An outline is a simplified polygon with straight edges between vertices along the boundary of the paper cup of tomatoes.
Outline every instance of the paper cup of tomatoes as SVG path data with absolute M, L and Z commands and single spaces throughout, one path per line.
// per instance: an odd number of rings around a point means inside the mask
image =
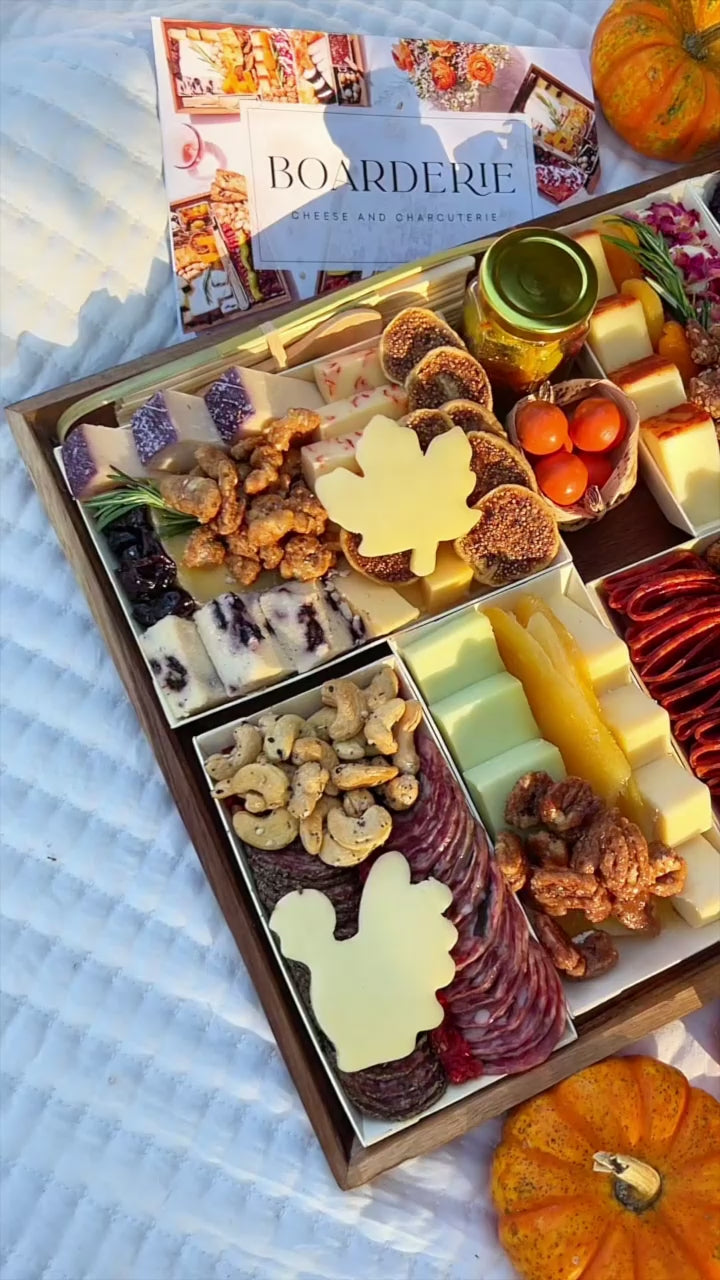
M 553 385 L 546 383 L 534 394 L 520 400 L 509 414 L 506 425 L 511 442 L 520 448 L 533 470 L 539 491 L 551 505 L 559 525 L 568 533 L 598 520 L 627 497 L 636 484 L 639 429 L 639 418 L 634 402 L 609 380 L 576 379 Z

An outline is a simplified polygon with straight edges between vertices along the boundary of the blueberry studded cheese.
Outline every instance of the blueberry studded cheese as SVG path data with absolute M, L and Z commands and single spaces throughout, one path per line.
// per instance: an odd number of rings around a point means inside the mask
M 149 628 L 140 638 L 140 644 L 147 659 L 156 682 L 172 714 L 180 719 L 215 705 L 224 699 L 224 688 L 203 644 L 193 621 L 175 616 L 166 616 Z
M 355 640 L 350 622 L 331 604 L 321 584 L 313 582 L 289 582 L 264 593 L 260 598 L 261 609 L 268 625 L 297 671 L 304 672 L 352 648 Z
M 229 591 L 203 606 L 194 616 L 200 635 L 229 695 L 236 696 L 293 673 L 293 663 L 283 652 L 264 616 L 256 595 L 249 593 L 241 596 Z

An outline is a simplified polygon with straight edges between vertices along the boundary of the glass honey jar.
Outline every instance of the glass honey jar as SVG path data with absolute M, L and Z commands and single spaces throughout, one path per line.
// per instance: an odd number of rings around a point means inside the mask
M 588 253 L 572 239 L 556 231 L 538 227 L 514 230 L 499 237 L 484 254 L 478 274 L 466 291 L 463 314 L 464 334 L 468 348 L 485 369 L 494 387 L 508 403 L 537 389 L 577 353 L 584 341 L 598 292 L 597 271 Z

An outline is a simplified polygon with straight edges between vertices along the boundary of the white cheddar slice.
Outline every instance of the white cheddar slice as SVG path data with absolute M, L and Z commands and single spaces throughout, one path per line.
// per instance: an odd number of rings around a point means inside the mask
M 272 374 L 239 366 L 228 368 L 205 392 L 204 401 L 217 431 L 226 445 L 231 445 L 242 437 L 259 433 L 271 419 L 284 417 L 291 409 L 319 410 L 324 403 L 315 383 L 290 376 Z
M 301 464 L 303 476 L 307 485 L 314 494 L 317 481 L 321 476 L 329 474 L 340 466 L 359 475 L 360 469 L 356 459 L 356 449 L 362 434 L 360 430 L 346 435 L 317 441 L 311 444 L 303 446 L 301 450 Z
M 677 851 L 687 862 L 687 878 L 683 891 L 671 899 L 673 907 L 692 928 L 699 928 L 716 921 L 720 920 L 720 853 L 703 836 L 699 835 L 675 847 Z
M 373 638 L 386 635 L 415 621 L 419 615 L 419 610 L 391 587 L 371 580 L 353 570 L 339 570 L 327 576 L 324 582 L 331 604 L 350 622 L 356 643 L 368 637 Z
M 378 343 L 375 341 L 359 349 L 342 353 L 316 363 L 313 368 L 316 383 L 324 401 L 329 403 L 350 398 L 359 393 L 370 391 L 387 383 L 387 379 L 381 367 L 378 352 Z
M 669 488 L 693 524 L 697 527 L 720 520 L 720 448 L 712 417 L 703 409 L 687 401 L 647 420 L 641 428 L 641 437 L 661 471 Z
M 708 787 L 700 781 L 672 755 L 667 755 L 634 771 L 633 775 L 646 811 L 646 836 L 661 840 L 666 845 L 674 846 L 708 830 L 712 823 L 711 797 Z
M 402 655 L 426 700 L 434 704 L 469 686 L 505 671 L 489 619 L 482 613 L 469 609 L 460 612 L 452 618 L 431 628 L 423 628 L 418 635 L 401 646 Z
M 202 398 L 172 389 L 157 392 L 132 415 L 131 426 L 136 450 L 140 462 L 149 468 L 188 471 L 193 467 L 196 447 L 203 444 L 222 445 L 222 440 Z
M 602 299 L 616 293 L 616 288 L 608 264 L 601 238 L 598 232 L 590 230 L 577 233 L 573 238 L 589 255 L 596 269 L 598 280 L 598 298 Z
M 538 736 L 538 728 L 531 711 L 521 682 L 504 671 L 485 678 L 431 705 L 430 710 L 460 770 L 467 771 L 489 759 Z
M 141 478 L 147 475 L 147 470 L 138 457 L 131 429 L 127 426 L 113 428 L 97 424 L 80 424 L 69 433 L 62 445 L 62 460 L 69 488 L 76 498 L 85 499 L 117 484 L 117 469 L 134 478 Z
M 575 639 L 585 660 L 591 680 L 598 695 L 630 681 L 630 659 L 627 645 L 611 630 L 585 609 L 576 604 L 564 595 L 551 601 L 552 611 L 566 629 Z
M 599 698 L 604 720 L 633 769 L 637 768 L 669 753 L 671 749 L 669 714 L 643 690 L 633 683 L 608 691 Z
M 600 299 L 591 317 L 588 335 L 588 344 L 607 373 L 651 355 L 652 348 L 642 305 L 638 299 L 621 293 Z
M 318 433 L 321 440 L 354 432 L 362 431 L 375 416 L 380 415 L 396 421 L 407 412 L 407 396 L 403 388 L 394 384 L 387 384 L 366 392 L 361 392 L 348 399 L 326 405 L 318 411 L 322 421 Z
M 641 423 L 685 402 L 686 396 L 682 378 L 675 364 L 661 356 L 653 356 L 616 368 L 611 377 L 613 382 L 635 402 Z

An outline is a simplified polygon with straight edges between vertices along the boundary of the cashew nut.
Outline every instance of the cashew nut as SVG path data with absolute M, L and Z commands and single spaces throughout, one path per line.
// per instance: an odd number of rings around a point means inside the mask
M 335 809 L 328 814 L 327 827 L 329 835 L 342 847 L 354 852 L 362 850 L 365 855 L 386 842 L 392 830 L 392 819 L 387 810 L 377 805 L 373 805 L 362 814 L 356 817 L 349 816 L 341 809 Z
M 368 708 L 373 711 L 383 703 L 398 697 L 399 682 L 396 673 L 391 666 L 383 666 L 379 672 L 374 676 L 370 684 L 365 691 Z
M 329 780 L 329 772 L 317 762 L 307 762 L 298 768 L 294 778 L 291 797 L 288 807 L 289 812 L 300 820 L 307 818 L 311 815 Z
M 279 809 L 286 804 L 289 790 L 288 780 L 282 769 L 270 764 L 253 763 L 243 767 L 231 779 L 217 784 L 213 793 L 217 798 L 226 798 L 231 795 L 245 796 L 251 792 L 259 793 L 263 800 L 265 809 Z
M 329 727 L 330 740 L 344 742 L 358 734 L 362 728 L 367 710 L 364 693 L 351 680 L 339 679 L 327 682 L 322 686 L 321 693 L 322 701 L 327 706 L 335 706 L 336 714 Z
M 276 723 L 279 718 L 275 712 L 270 711 L 266 711 L 257 716 L 257 724 L 263 733 L 268 732 Z
M 210 778 L 216 781 L 226 780 L 245 765 L 256 760 L 262 749 L 262 735 L 259 729 L 247 721 L 236 728 L 233 735 L 235 743 L 234 749 L 228 753 L 221 753 L 210 756 L 205 763 L 205 768 Z
M 371 714 L 366 722 L 364 731 L 367 742 L 378 749 L 383 755 L 393 755 L 399 748 L 392 731 L 394 725 L 403 718 L 406 703 L 401 699 L 395 698 L 380 704 Z
M 347 792 L 343 795 L 342 804 L 343 810 L 348 816 L 356 817 L 360 816 L 376 803 L 375 799 L 371 791 L 366 788 L 360 788 Z M 387 786 L 393 785 L 388 783 Z
M 363 759 L 366 753 L 366 743 L 362 737 L 357 736 L 345 742 L 338 742 L 334 743 L 335 751 L 339 760 L 348 761 Z
M 315 737 L 325 741 L 329 741 L 329 727 L 335 718 L 336 712 L 332 706 L 324 706 L 307 719 L 304 729 L 300 731 L 299 737 Z
M 319 858 L 329 866 L 344 867 L 355 865 L 364 860 L 372 850 L 351 851 L 338 844 L 326 830 L 323 835 L 319 851 Z
M 417 778 L 410 774 L 402 774 L 383 785 L 380 789 L 381 795 L 390 808 L 396 811 L 408 810 L 416 802 L 419 792 L 419 784 Z
M 292 763 L 298 766 L 311 761 L 317 762 L 330 772 L 338 763 L 338 757 L 334 748 L 328 743 L 312 737 L 300 737 L 295 742 L 292 750 L 291 759 Z
M 264 751 L 272 761 L 287 761 L 290 757 L 294 743 L 300 730 L 305 723 L 302 717 L 296 715 L 288 714 L 281 717 L 265 732 L 264 743 Z
M 315 855 L 319 854 L 323 839 L 324 831 L 323 823 L 331 809 L 339 807 L 340 801 L 325 794 L 319 799 L 312 812 L 307 818 L 301 820 L 299 826 L 300 841 L 308 854 Z
M 414 733 L 422 718 L 422 709 L 419 702 L 410 700 L 405 703 L 404 713 L 396 728 L 397 749 L 393 754 L 393 761 L 397 766 L 399 772 L 416 775 L 419 771 L 420 765 L 420 760 L 414 744 Z
M 381 763 L 369 760 L 358 762 L 342 764 L 333 769 L 332 780 L 338 787 L 342 791 L 376 786 L 389 781 L 396 776 L 399 771 L 395 765 L 383 760 Z
M 252 847 L 270 851 L 284 848 L 294 840 L 298 833 L 298 820 L 285 808 L 280 808 L 264 816 L 252 814 L 240 809 L 233 816 L 233 827 L 239 838 Z
M 267 807 L 264 796 L 258 792 L 254 791 L 249 791 L 244 797 L 244 805 L 247 811 L 251 813 L 263 813 L 267 811 Z

